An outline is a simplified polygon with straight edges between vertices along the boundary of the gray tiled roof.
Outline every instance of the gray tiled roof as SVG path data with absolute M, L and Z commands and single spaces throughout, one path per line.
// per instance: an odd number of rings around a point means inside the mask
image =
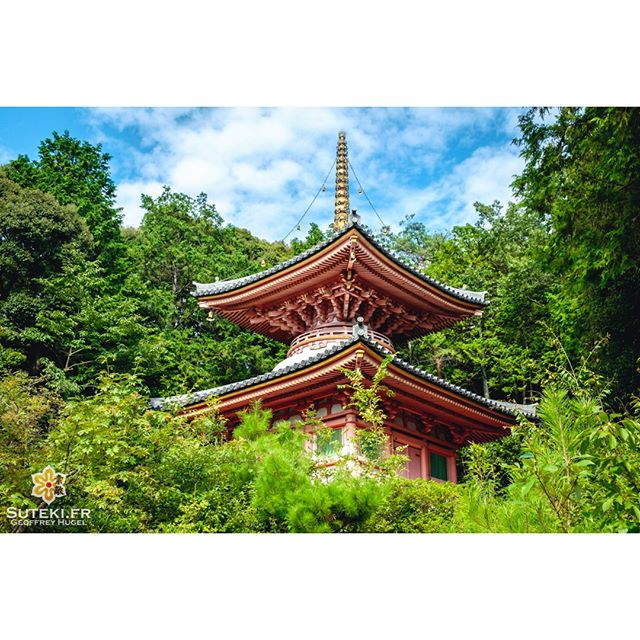
M 240 288 L 250 283 L 258 281 L 296 264 L 313 255 L 330 244 L 353 228 L 358 229 L 366 239 L 381 252 L 392 260 L 398 265 L 427 283 L 461 300 L 481 305 L 489 304 L 485 301 L 485 292 L 474 292 L 445 285 L 422 273 L 407 263 L 394 253 L 383 247 L 374 239 L 372 235 L 357 223 L 352 222 L 339 232 L 332 234 L 322 242 L 308 249 L 302 253 L 286 261 L 261 272 L 234 279 L 206 284 L 194 282 L 195 289 L 193 296 L 200 297 L 227 292 Z
M 531 405 L 524 404 L 514 403 L 503 401 L 495 400 L 496 403 L 506 408 L 507 409 L 517 413 L 519 412 L 524 414 L 530 417 L 535 417 L 537 410 L 538 403 L 530 404 Z
M 319 362 L 343 349 L 358 340 L 352 338 L 323 351 L 316 355 L 282 368 L 244 380 L 201 391 L 164 398 L 152 398 L 149 403 L 150 408 L 157 409 L 172 405 L 186 406 L 198 403 L 215 396 L 220 396 L 267 381 L 281 377 L 295 371 L 301 370 L 312 364 Z
M 164 398 L 152 398 L 149 403 L 149 407 L 153 409 L 160 409 L 172 406 L 187 406 L 199 403 L 213 397 L 220 396 L 267 381 L 273 380 L 293 372 L 302 370 L 311 365 L 320 362 L 358 342 L 362 342 L 384 357 L 390 353 L 377 344 L 363 337 L 355 337 L 344 341 L 329 349 L 323 351 L 317 355 L 283 368 L 242 381 L 187 394 Z M 394 355 L 392 363 L 407 372 L 412 373 L 442 388 L 450 391 L 504 414 L 514 417 L 521 413 L 528 418 L 535 418 L 535 405 L 518 405 L 485 398 L 458 386 L 437 377 L 414 366 Z

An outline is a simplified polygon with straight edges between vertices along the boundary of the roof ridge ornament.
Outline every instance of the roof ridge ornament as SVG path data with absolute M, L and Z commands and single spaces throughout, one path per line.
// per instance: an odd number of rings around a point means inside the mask
M 368 332 L 368 328 L 364 323 L 364 319 L 362 316 L 358 316 L 353 326 L 352 331 L 352 338 L 366 337 Z
M 346 133 L 340 130 L 338 137 L 336 164 L 335 203 L 333 228 L 336 232 L 341 230 L 349 223 L 350 210 L 349 195 L 348 172 L 348 156 L 346 138 Z

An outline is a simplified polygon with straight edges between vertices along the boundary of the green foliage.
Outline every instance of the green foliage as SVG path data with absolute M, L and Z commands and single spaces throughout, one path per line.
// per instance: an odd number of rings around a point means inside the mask
M 155 524 L 177 514 L 177 497 L 175 488 L 163 485 L 159 476 L 164 468 L 165 459 L 175 457 L 176 450 L 182 445 L 182 453 L 187 455 L 195 444 L 187 435 L 180 432 L 180 424 L 165 414 L 152 412 L 146 409 L 144 397 L 136 389 L 136 381 L 128 377 L 118 379 L 113 376 L 103 376 L 97 393 L 90 398 L 70 402 L 57 428 L 51 433 L 46 461 L 72 478 L 67 480 L 67 497 L 76 506 L 92 509 L 92 515 L 87 524 L 90 531 L 143 531 L 152 529 Z
M 316 460 L 307 452 L 305 424 L 292 427 L 286 422 L 271 425 L 270 412 L 255 406 L 242 413 L 232 441 L 224 439 L 225 425 L 214 413 L 190 422 L 169 413 L 148 410 L 137 379 L 131 376 L 102 375 L 94 396 L 69 401 L 58 418 L 59 399 L 42 387 L 36 389 L 28 377 L 23 374 L 0 379 L 0 422 L 2 478 L 0 492 L 4 505 L 31 509 L 38 506 L 30 496 L 31 474 L 49 464 L 67 476 L 65 504 L 92 510 L 85 527 L 62 527 L 58 530 L 126 532 L 153 531 L 359 531 L 381 500 L 380 483 L 339 471 L 330 483 L 314 474 Z M 32 530 L 53 531 L 58 527 L 36 527 Z
M 249 411 L 241 414 L 241 423 L 234 432 L 234 438 L 250 447 L 255 453 L 253 488 L 253 509 L 261 530 L 270 531 L 315 532 L 358 532 L 380 502 L 382 491 L 377 480 L 357 476 L 344 466 L 337 466 L 330 474 L 322 473 L 322 460 L 316 460 L 306 451 L 305 443 L 309 436 L 307 428 L 318 428 L 319 424 L 312 412 L 306 414 L 305 420 L 291 427 L 287 421 L 276 423 L 269 431 L 270 413 L 255 406 Z
M 407 463 L 407 457 L 402 453 L 389 453 L 389 438 L 383 427 L 386 419 L 383 404 L 384 397 L 393 397 L 394 392 L 382 383 L 386 376 L 392 356 L 385 356 L 371 379 L 367 379 L 360 367 L 352 369 L 343 368 L 339 370 L 348 379 L 347 383 L 338 385 L 338 389 L 346 389 L 349 395 L 349 401 L 346 406 L 354 408 L 361 420 L 367 424 L 368 428 L 358 429 L 352 438 L 357 452 L 355 456 L 342 456 L 342 462 L 352 470 L 357 468 L 360 475 L 372 477 L 381 476 L 393 476 Z
M 461 490 L 460 486 L 452 484 L 419 479 L 414 480 L 398 477 L 390 480 L 385 487 L 385 494 L 382 503 L 365 525 L 365 531 L 377 533 L 444 533 L 452 531 L 456 506 Z
M 204 270 L 211 267 L 225 251 L 222 241 L 221 220 L 214 206 L 207 203 L 206 194 L 201 194 L 195 199 L 179 193 L 173 193 L 167 186 L 157 199 L 142 195 L 142 205 L 146 212 L 138 234 L 136 235 L 133 255 L 138 271 L 146 282 L 153 286 L 167 287 L 178 300 L 190 291 L 192 281 Z M 219 272 L 211 275 L 218 276 Z
M 12 295 L 23 291 L 33 295 L 39 291 L 38 280 L 57 272 L 61 266 L 63 251 L 72 244 L 86 253 L 91 244 L 91 236 L 82 220 L 71 206 L 62 206 L 51 196 L 32 188 L 23 188 L 11 180 L 0 170 L 0 256 L 0 300 L 5 300 Z
M 391 361 L 391 356 L 387 356 L 381 363 L 371 381 L 367 380 L 360 367 L 352 369 L 343 368 L 339 370 L 347 379 L 349 383 L 337 385 L 339 389 L 345 389 L 349 390 L 350 398 L 346 406 L 355 408 L 362 420 L 374 428 L 381 428 L 387 416 L 382 408 L 383 396 L 392 397 L 395 393 L 382 383 L 387 374 L 388 366 Z
M 559 529 L 567 533 L 574 529 L 580 516 L 580 496 L 585 493 L 590 470 L 586 467 L 593 465 L 592 455 L 583 445 L 591 426 L 590 416 L 597 405 L 593 401 L 569 399 L 564 391 L 547 390 L 539 408 L 539 417 L 545 428 L 531 430 L 524 447 L 520 467 L 513 470 L 514 482 L 513 491 L 519 491 L 523 499 L 532 490 L 538 491 L 540 500 L 545 499 L 555 515 Z
M 332 476 L 331 482 L 323 482 L 316 480 L 309 487 L 295 495 L 288 516 L 289 530 L 293 532 L 324 533 L 334 532 L 345 533 L 366 531 L 366 524 L 381 503 L 383 490 L 382 485 L 375 480 L 356 476 L 345 471 L 340 471 Z
M 306 237 L 302 242 L 295 237 L 291 242 L 291 251 L 295 256 L 310 248 L 322 242 L 328 235 L 328 233 L 323 233 L 316 223 L 312 222 Z
M 512 441 L 468 447 L 464 486 L 398 478 L 395 471 L 380 464 L 354 466 L 354 455 L 338 456 L 337 463 L 327 470 L 324 458 L 313 456 L 305 446 L 310 430 L 320 426 L 312 411 L 297 426 L 284 422 L 271 424 L 271 412 L 257 405 L 241 413 L 232 441 L 227 441 L 225 424 L 214 412 L 190 422 L 169 413 L 148 410 L 139 380 L 130 376 L 102 375 L 95 395 L 61 404 L 60 397 L 24 374 L 0 378 L 0 463 L 2 470 L 0 493 L 4 505 L 30 509 L 38 506 L 30 496 L 31 474 L 49 464 L 67 476 L 65 501 L 77 508 L 92 509 L 86 526 L 75 530 L 104 531 L 195 531 L 400 532 L 489 531 L 497 532 L 640 531 L 638 494 L 640 487 L 640 416 L 608 414 L 591 395 L 565 390 L 547 391 L 540 404 L 540 423 L 520 425 Z
M 441 530 L 453 491 L 425 488 L 417 494 L 410 489 L 406 500 L 402 496 L 404 483 L 393 475 L 361 476 L 346 466 L 338 466 L 330 476 L 321 472 L 323 463 L 307 451 L 308 427 L 319 426 L 311 411 L 309 418 L 292 427 L 288 422 L 271 423 L 271 412 L 256 405 L 241 413 L 231 441 L 225 439 L 226 425 L 213 413 L 190 422 L 169 413 L 148 410 L 137 378 L 103 373 L 95 395 L 67 402 L 58 418 L 59 400 L 44 388 L 36 389 L 25 375 L 7 377 L 0 382 L 0 424 L 3 441 L 3 479 L 0 490 L 5 505 L 31 509 L 38 506 L 30 496 L 31 474 L 49 464 L 67 476 L 65 504 L 92 510 L 85 527 L 36 527 L 32 530 L 63 531 L 140 532 L 144 531 L 201 532 L 346 532 L 395 530 L 388 519 L 394 510 L 403 509 L 411 530 Z M 405 513 L 411 503 L 416 510 L 412 515 Z
M 469 475 L 473 478 L 479 477 L 490 483 L 492 487 L 499 495 L 503 495 L 506 488 L 511 483 L 510 468 L 519 461 L 522 454 L 522 444 L 527 431 L 526 426 L 521 426 L 510 434 L 497 440 L 481 444 L 472 443 L 459 451 L 462 467 L 458 477 L 459 482 L 464 482 Z
M 498 532 L 565 532 L 640 531 L 640 420 L 636 417 L 622 416 L 604 411 L 597 399 L 584 392 L 572 394 L 566 389 L 549 387 L 545 392 L 539 406 L 540 423 L 520 426 L 522 452 L 515 464 L 503 463 L 501 471 L 506 468 L 510 481 L 505 490 L 491 449 L 484 445 L 473 444 L 468 448 L 465 490 L 458 514 L 463 529 Z
M 35 188 L 53 195 L 61 205 L 74 205 L 80 215 L 86 222 L 95 241 L 95 247 L 103 265 L 115 273 L 121 271 L 124 254 L 124 247 L 120 231 L 121 214 L 115 207 L 116 188 L 110 175 L 109 165 L 110 155 L 103 152 L 101 144 L 94 145 L 74 138 L 66 131 L 61 135 L 56 132 L 40 143 L 37 160 L 31 161 L 25 156 L 20 156 L 14 161 L 8 164 L 6 170 L 10 178 L 24 187 Z
M 22 187 L 0 174 L 0 232 L 4 240 L 0 249 L 0 366 L 5 369 L 22 368 L 37 376 L 47 369 L 49 382 L 66 395 L 91 390 L 100 371 L 142 371 L 152 395 L 171 394 L 225 383 L 263 373 L 284 357 L 285 346 L 214 317 L 209 322 L 190 294 L 191 281 L 228 277 L 250 264 L 250 270 L 257 270 L 264 255 L 277 261 L 285 248 L 258 240 L 245 230 L 222 226 L 220 217 L 202 195 L 195 199 L 166 190 L 158 199 L 143 198 L 147 213 L 140 230 L 127 234 L 126 254 L 117 268 L 103 260 L 92 260 L 92 238 L 83 220 L 72 206 L 62 207 L 49 195 Z M 40 169 L 23 158 L 8 167 L 10 174 L 19 173 L 23 181 Z M 59 160 L 65 168 L 68 158 Z M 85 193 L 81 184 L 76 192 Z
M 61 404 L 60 398 L 46 388 L 38 381 L 21 372 L 15 375 L 5 375 L 0 378 L 0 503 L 4 506 L 11 505 L 23 507 L 30 503 L 30 499 L 21 493 L 21 488 L 29 487 L 31 482 L 29 461 L 38 456 L 48 430 L 50 421 L 59 411 Z
M 148 332 L 141 336 L 137 348 L 137 360 L 141 363 L 147 384 L 154 394 L 169 394 L 218 385 L 253 376 L 272 368 L 284 355 L 284 346 L 257 334 L 244 331 L 217 316 L 208 320 L 190 293 L 193 280 L 209 282 L 219 278 L 232 277 L 248 265 L 259 268 L 258 260 L 271 245 L 256 239 L 244 230 L 222 225 L 222 220 L 203 194 L 194 199 L 166 188 L 157 199 L 143 195 L 142 204 L 146 211 L 140 230 L 130 238 L 131 272 L 122 292 L 126 297 L 137 301 L 138 313 L 147 319 Z
M 553 300 L 553 312 L 567 327 L 572 340 L 567 345 L 571 357 L 575 358 L 604 335 L 611 337 L 596 363 L 598 371 L 613 381 L 613 394 L 624 398 L 637 391 L 639 383 L 640 333 L 637 322 L 640 311 L 638 284 L 640 280 L 640 188 L 640 108 L 563 108 L 552 113 L 547 109 L 533 109 L 520 118 L 521 137 L 517 140 L 526 163 L 525 168 L 514 184 L 528 210 L 546 219 L 551 229 L 550 239 L 544 249 L 545 262 L 559 277 Z
M 478 222 L 455 228 L 449 235 L 429 234 L 422 224 L 408 219 L 399 234 L 384 237 L 388 246 L 428 275 L 442 282 L 474 291 L 486 291 L 490 304 L 484 311 L 483 316 L 411 342 L 401 350 L 401 355 L 413 363 L 441 377 L 475 391 L 481 395 L 518 401 L 527 401 L 538 393 L 545 370 L 544 354 L 549 350 L 546 324 L 550 323 L 547 295 L 554 278 L 542 269 L 538 255 L 547 238 L 548 232 L 542 219 L 511 203 L 505 211 L 496 201 L 492 206 L 476 203 Z
M 589 476 L 592 481 L 590 500 L 585 511 L 586 529 L 596 531 L 620 531 L 640 533 L 640 404 L 636 399 L 634 403 L 634 413 L 630 416 L 615 414 L 608 414 L 596 405 L 591 420 L 592 426 L 587 437 L 587 447 L 592 453 L 592 465 Z
M 23 366 L 32 373 L 38 373 L 40 357 L 46 354 L 42 344 L 46 337 L 37 325 L 37 318 L 49 302 L 45 298 L 45 284 L 49 278 L 54 278 L 62 269 L 66 257 L 72 253 L 83 261 L 91 246 L 91 236 L 85 224 L 72 207 L 59 205 L 52 196 L 33 189 L 23 188 L 7 178 L 0 169 L 0 278 L 0 364 L 6 367 Z
M 135 369 L 138 344 L 148 331 L 134 301 L 119 294 L 103 293 L 103 270 L 98 263 L 88 261 L 72 247 L 64 254 L 60 273 L 42 282 L 43 304 L 37 316 L 35 326 L 39 333 L 41 346 L 56 367 L 67 377 L 73 375 L 74 385 L 91 385 L 106 364 L 113 370 L 124 372 Z
M 3 477 L 3 495 L 10 495 L 9 505 L 32 508 L 38 506 L 30 496 L 30 474 L 49 464 L 67 476 L 65 501 L 77 508 L 91 509 L 91 515 L 84 527 L 60 527 L 62 531 L 75 530 L 121 532 L 158 530 L 180 517 L 182 505 L 188 503 L 198 492 L 209 488 L 209 481 L 215 466 L 215 455 L 223 424 L 211 417 L 190 423 L 170 414 L 148 410 L 145 397 L 140 394 L 138 381 L 130 376 L 101 375 L 96 395 L 68 402 L 59 418 L 49 421 L 47 433 L 41 433 L 38 442 L 13 453 L 17 464 L 24 472 Z M 49 408 L 18 397 L 29 410 L 19 410 L 31 419 Z M 13 418 L 13 422 L 26 433 L 23 423 Z M 58 530 L 44 527 L 43 531 Z

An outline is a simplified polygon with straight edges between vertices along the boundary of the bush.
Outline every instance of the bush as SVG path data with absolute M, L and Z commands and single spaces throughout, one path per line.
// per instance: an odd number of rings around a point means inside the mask
M 460 492 L 460 487 L 451 483 L 439 483 L 434 481 L 418 479 L 411 480 L 400 477 L 387 480 L 385 496 L 380 506 L 366 524 L 364 530 L 368 532 L 387 533 L 442 533 L 452 531 L 452 523 L 456 505 Z

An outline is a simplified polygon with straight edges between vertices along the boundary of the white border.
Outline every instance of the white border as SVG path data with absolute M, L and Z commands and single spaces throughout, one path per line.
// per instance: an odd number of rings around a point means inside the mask
M 637 536 L 562 535 L 351 535 L 163 535 L 154 536 L 42 535 L 3 538 L 5 555 L 14 559 L 2 582 L 5 606 L 2 624 L 4 637 L 36 637 L 38 629 L 65 638 L 109 637 L 172 638 L 210 637 L 294 639 L 439 637 L 458 638 L 624 638 L 637 631 L 635 580 L 640 569 Z M 68 614 L 52 618 L 45 613 L 52 608 Z

